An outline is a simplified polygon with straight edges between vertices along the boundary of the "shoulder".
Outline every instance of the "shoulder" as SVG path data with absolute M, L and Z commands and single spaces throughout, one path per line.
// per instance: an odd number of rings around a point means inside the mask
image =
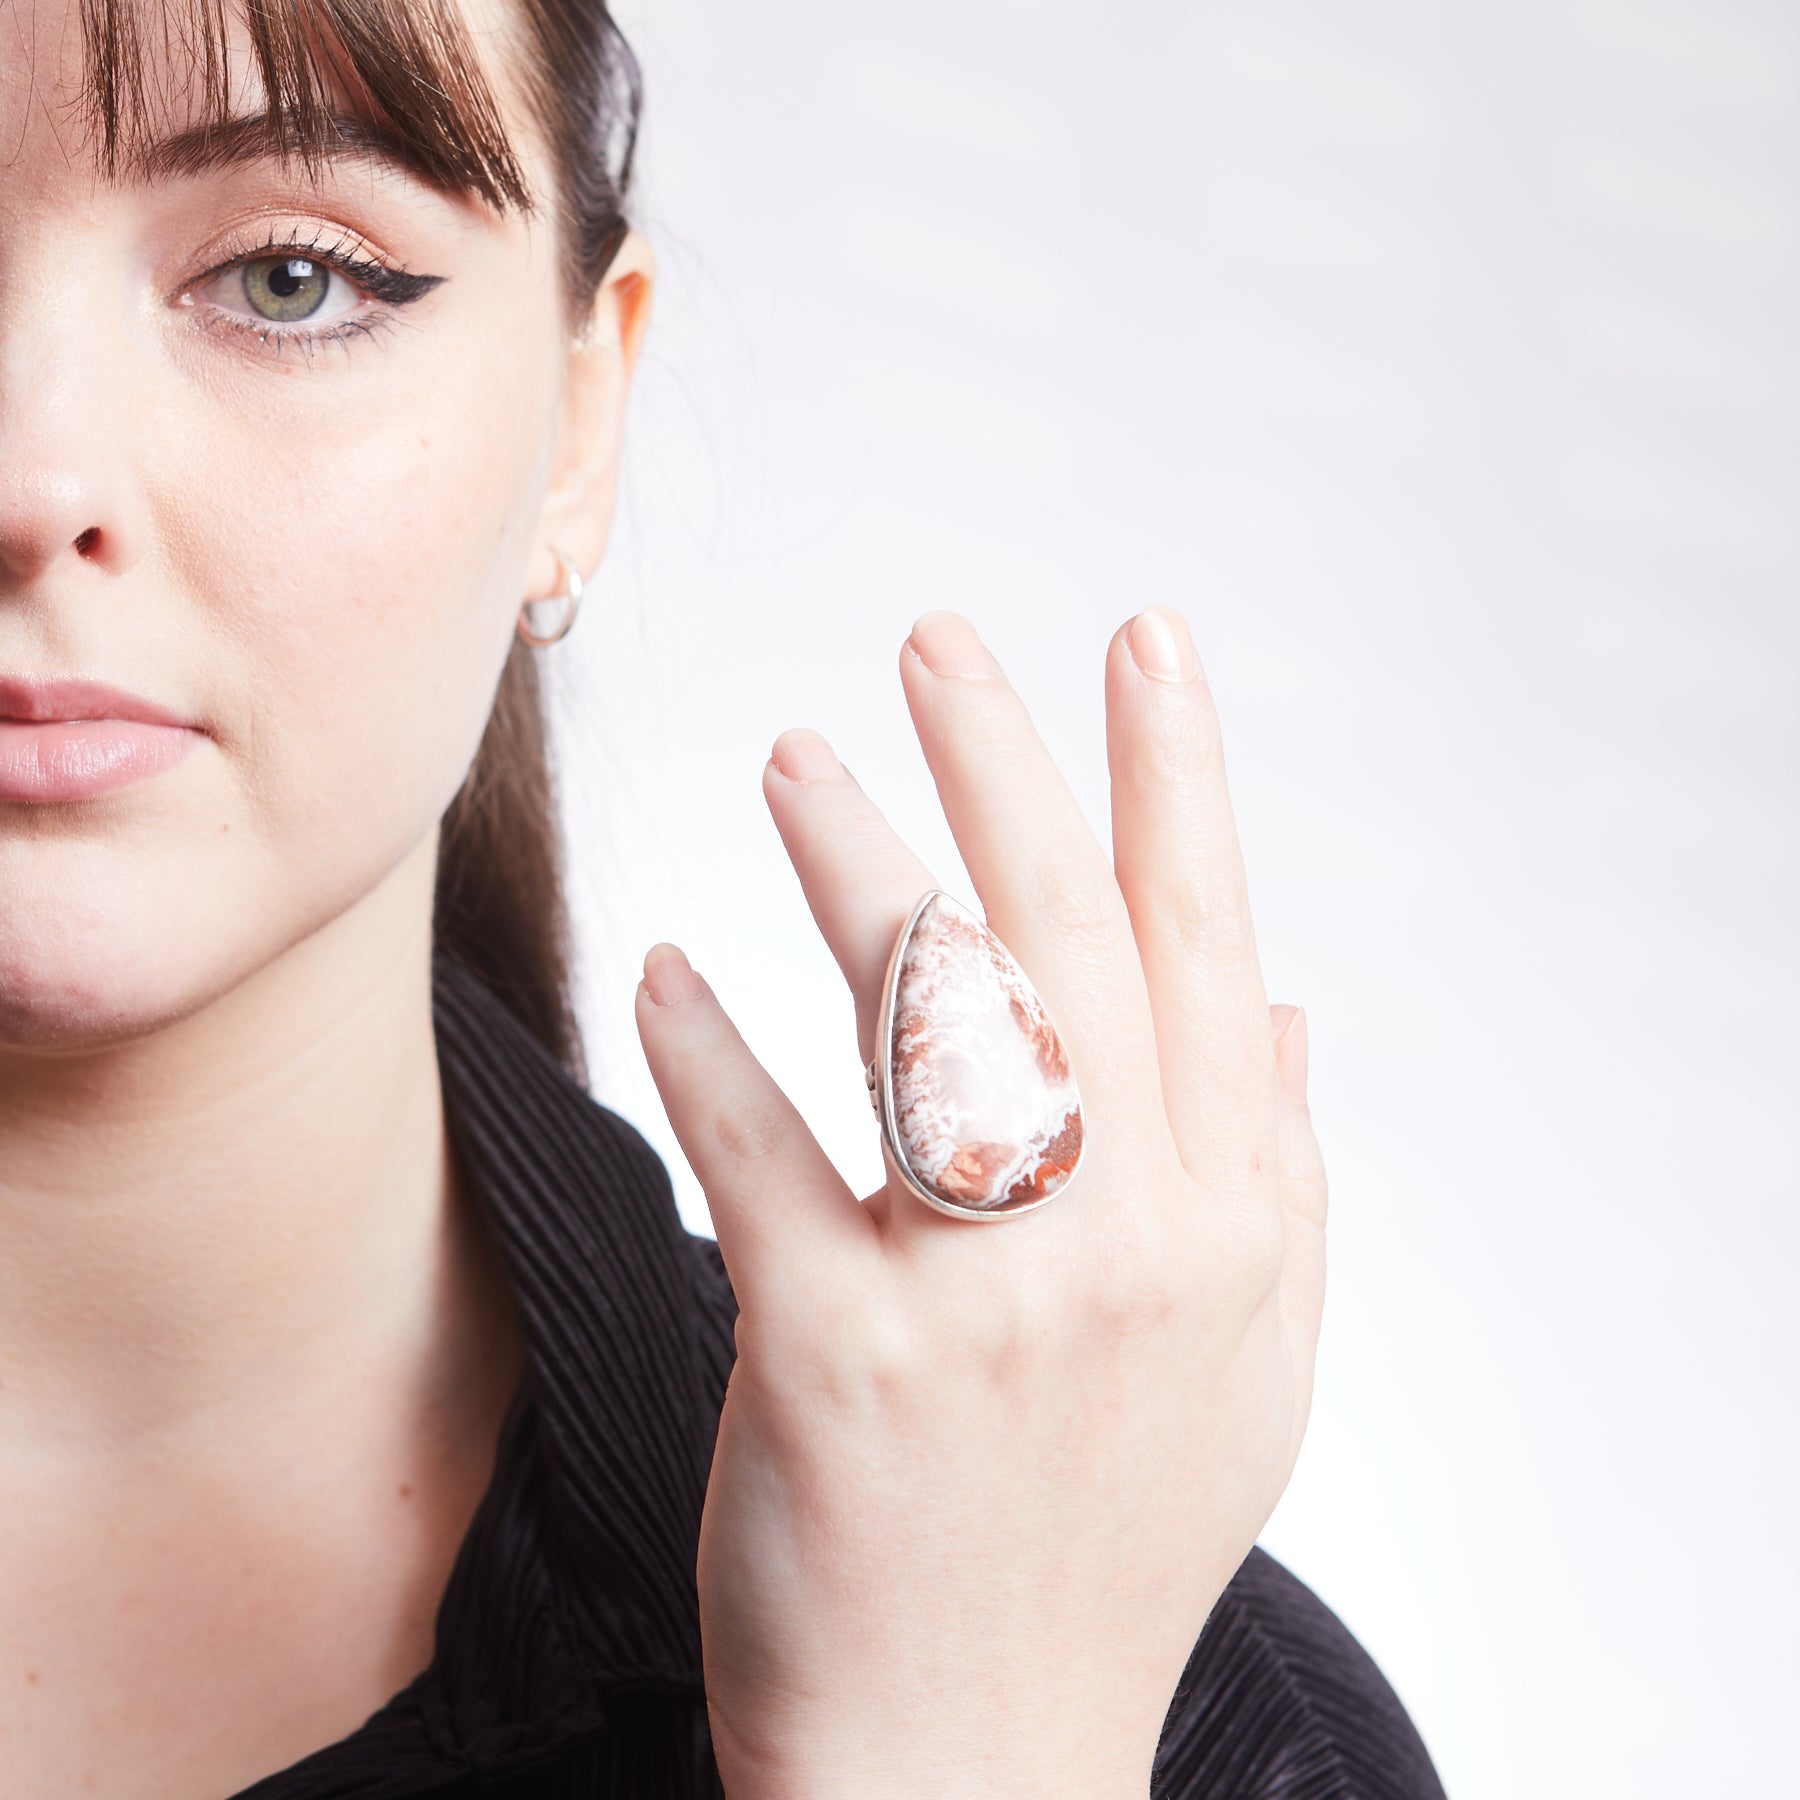
M 1223 1795 L 1245 1800 L 1444 1800 L 1444 1790 L 1414 1723 L 1374 1660 L 1333 1611 L 1283 1564 L 1256 1544 L 1236 1573 L 1206 1622 L 1173 1701 L 1156 1758 L 1155 1800 L 1209 1800 Z

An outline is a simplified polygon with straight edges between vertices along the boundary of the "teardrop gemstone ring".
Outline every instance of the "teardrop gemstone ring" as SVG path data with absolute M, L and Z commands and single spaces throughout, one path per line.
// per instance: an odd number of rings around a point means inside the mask
M 1084 1152 L 1084 1128 L 1078 1089 L 1061 1039 L 1025 972 L 984 920 L 943 890 L 933 888 L 918 900 L 898 934 L 885 974 L 876 1025 L 876 1053 L 865 1074 L 887 1155 L 909 1191 L 941 1213 L 970 1221 L 1009 1218 L 1039 1207 L 1070 1184 Z

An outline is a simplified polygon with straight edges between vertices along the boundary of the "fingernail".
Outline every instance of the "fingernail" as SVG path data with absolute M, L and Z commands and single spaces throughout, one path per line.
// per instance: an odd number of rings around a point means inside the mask
M 914 623 L 909 640 L 915 651 L 931 670 L 940 676 L 983 677 L 993 673 L 994 662 L 969 621 L 953 611 L 933 610 L 921 615 Z
M 684 953 L 672 943 L 658 942 L 645 955 L 644 980 L 654 1004 L 666 1006 L 701 997 L 705 990 Z
M 1157 679 L 1172 682 L 1192 679 L 1198 672 L 1199 665 L 1185 621 L 1175 609 L 1157 604 L 1140 612 L 1133 620 L 1127 635 L 1133 657 L 1142 672 Z
M 1308 1040 L 1304 1009 L 1296 1007 L 1275 1040 L 1278 1074 L 1289 1097 L 1297 1104 L 1306 1101 L 1308 1069 Z
M 795 727 L 782 732 L 774 742 L 772 756 L 780 772 L 792 781 L 802 782 L 829 777 L 839 772 L 840 764 L 829 742 L 818 732 L 806 727 Z

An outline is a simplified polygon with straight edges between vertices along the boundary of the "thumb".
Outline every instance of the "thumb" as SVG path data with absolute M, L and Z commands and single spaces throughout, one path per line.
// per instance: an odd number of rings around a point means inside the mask
M 645 1057 L 675 1135 L 706 1196 L 722 1257 L 740 1305 L 777 1306 L 781 1295 L 804 1296 L 814 1289 L 808 1273 L 856 1251 L 852 1245 L 873 1240 L 874 1225 L 793 1105 L 749 1049 L 710 988 L 675 945 L 658 942 L 645 955 L 645 976 L 635 991 L 635 1015 Z

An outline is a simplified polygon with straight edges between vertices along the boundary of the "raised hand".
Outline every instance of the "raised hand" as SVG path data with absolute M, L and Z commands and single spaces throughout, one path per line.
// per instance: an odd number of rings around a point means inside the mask
M 1309 1411 L 1324 1284 L 1325 1177 L 1306 1106 L 1304 1019 L 1264 997 L 1212 697 L 1178 613 L 1154 607 L 1114 633 L 1104 661 L 1113 840 L 1110 863 L 997 663 L 958 614 L 926 613 L 901 648 L 901 683 L 946 815 L 987 920 L 1036 986 L 1066 1046 L 1082 1096 L 1086 1155 L 1069 1189 L 1014 1220 L 966 1223 L 932 1210 L 895 1180 L 860 1201 L 674 945 L 652 947 L 635 1009 L 643 1047 L 675 1133 L 704 1191 L 739 1306 L 736 1353 L 703 1514 L 698 1571 L 709 1716 L 729 1800 L 1146 1796 L 1158 1734 L 1201 1627 L 1288 1484 Z M 881 980 L 897 932 L 921 892 L 938 884 L 815 732 L 789 730 L 764 771 L 764 793 L 818 925 L 855 996 L 861 1060 L 871 1059 Z

